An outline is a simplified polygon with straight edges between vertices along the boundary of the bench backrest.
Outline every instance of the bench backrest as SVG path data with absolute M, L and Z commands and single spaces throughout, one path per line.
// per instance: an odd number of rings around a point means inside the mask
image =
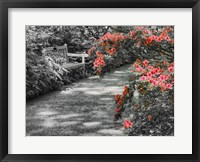
M 48 47 L 46 48 L 45 49 L 46 52 L 57 51 L 63 54 L 64 54 L 64 56 L 66 60 L 66 62 L 69 62 L 69 59 L 67 54 L 68 52 L 67 44 L 64 44 L 64 46 Z
M 45 48 L 45 51 L 48 51 L 46 52 L 51 51 L 57 50 L 55 51 L 61 51 L 63 53 L 67 63 L 68 61 L 69 63 L 69 57 L 82 57 L 82 63 L 85 63 L 85 57 L 89 57 L 88 56 L 87 54 L 82 54 L 68 53 L 68 49 L 67 44 L 64 44 L 64 46 L 51 47 Z

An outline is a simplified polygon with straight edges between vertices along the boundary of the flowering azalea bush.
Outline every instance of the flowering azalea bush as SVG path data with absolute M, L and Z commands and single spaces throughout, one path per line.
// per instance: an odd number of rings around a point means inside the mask
M 105 67 L 109 66 L 109 61 L 113 59 L 112 66 L 120 65 L 119 66 L 124 64 L 124 62 L 129 63 L 133 62 L 133 60 L 137 58 L 142 59 L 147 58 L 145 59 L 164 60 L 168 60 L 173 61 L 174 46 L 173 31 L 173 27 L 169 26 L 165 27 L 159 26 L 161 27 L 153 26 L 137 26 L 130 28 L 129 32 L 125 33 L 111 33 L 109 32 L 104 35 L 95 41 L 94 45 L 88 50 L 88 54 L 94 59 L 94 67 L 99 75 Z M 105 56 L 100 58 L 98 57 L 99 53 Z
M 97 73 L 98 74 L 100 74 L 104 71 L 102 70 L 108 71 L 112 69 L 112 68 L 119 67 L 127 63 L 129 63 L 133 62 L 134 58 L 134 53 L 132 49 L 132 45 L 134 44 L 132 40 L 128 42 L 126 34 L 118 33 L 111 34 L 110 32 L 109 32 L 105 34 L 105 35 L 98 39 L 96 39 L 96 41 L 93 47 L 91 47 L 88 51 L 88 53 L 93 60 L 93 66 Z
M 173 118 L 174 85 L 174 51 L 173 28 L 169 27 L 156 29 L 151 30 L 146 27 L 136 27 L 136 30 L 131 31 L 128 37 L 123 36 L 126 39 L 130 39 L 130 36 L 135 41 L 134 45 L 134 54 L 137 58 L 141 58 L 135 61 L 132 66 L 132 75 L 130 78 L 129 84 L 124 87 L 122 94 L 116 94 L 115 98 L 116 104 L 114 119 L 116 121 L 120 119 L 125 119 L 123 123 L 123 127 L 130 130 L 128 135 L 173 135 L 174 122 Z
M 173 114 L 174 92 L 174 74 L 173 69 L 174 63 L 170 63 L 166 62 L 165 64 L 152 66 L 154 65 L 146 64 L 147 60 L 142 61 L 137 60 L 132 67 L 132 75 L 130 78 L 129 84 L 124 87 L 122 94 L 118 94 L 115 96 L 116 106 L 114 118 L 115 121 L 125 118 L 126 119 L 124 122 L 128 120 L 132 123 L 131 127 L 128 127 L 123 124 L 125 129 L 133 129 L 132 134 L 136 133 L 138 135 L 137 131 L 148 130 L 148 132 L 140 132 L 140 135 L 149 135 L 153 131 L 152 135 L 162 134 L 163 135 L 171 135 L 173 128 Z M 169 132 L 162 132 L 161 125 L 162 123 L 162 127 L 167 127 Z M 154 129 L 159 126 L 159 131 Z
M 94 62 L 95 63 L 93 63 L 95 68 L 96 68 L 98 74 L 100 74 L 102 70 L 102 69 L 105 65 L 104 56 L 101 52 L 97 51 L 96 52 L 97 57 Z

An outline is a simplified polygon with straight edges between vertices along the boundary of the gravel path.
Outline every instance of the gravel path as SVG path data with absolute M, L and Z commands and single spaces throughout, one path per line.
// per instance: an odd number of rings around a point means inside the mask
M 30 101 L 26 105 L 26 135 L 29 136 L 124 136 L 121 120 L 117 123 L 113 122 L 113 116 L 115 112 L 114 101 L 114 96 L 118 93 L 122 93 L 123 88 L 127 81 L 130 73 L 130 65 L 126 65 L 111 72 L 106 74 L 103 79 L 97 76 L 93 76 L 72 84 L 64 89 L 63 91 L 53 92 Z

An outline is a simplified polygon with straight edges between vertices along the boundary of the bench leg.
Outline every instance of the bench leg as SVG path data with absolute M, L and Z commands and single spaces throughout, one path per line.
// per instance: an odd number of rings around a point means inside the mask
M 84 66 L 83 64 L 83 76 L 85 79 L 86 73 L 85 64 Z

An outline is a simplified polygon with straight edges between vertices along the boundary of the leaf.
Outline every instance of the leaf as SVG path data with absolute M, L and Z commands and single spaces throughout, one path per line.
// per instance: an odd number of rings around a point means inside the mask
M 61 80 L 63 79 L 61 77 L 54 69 L 53 73 Z

